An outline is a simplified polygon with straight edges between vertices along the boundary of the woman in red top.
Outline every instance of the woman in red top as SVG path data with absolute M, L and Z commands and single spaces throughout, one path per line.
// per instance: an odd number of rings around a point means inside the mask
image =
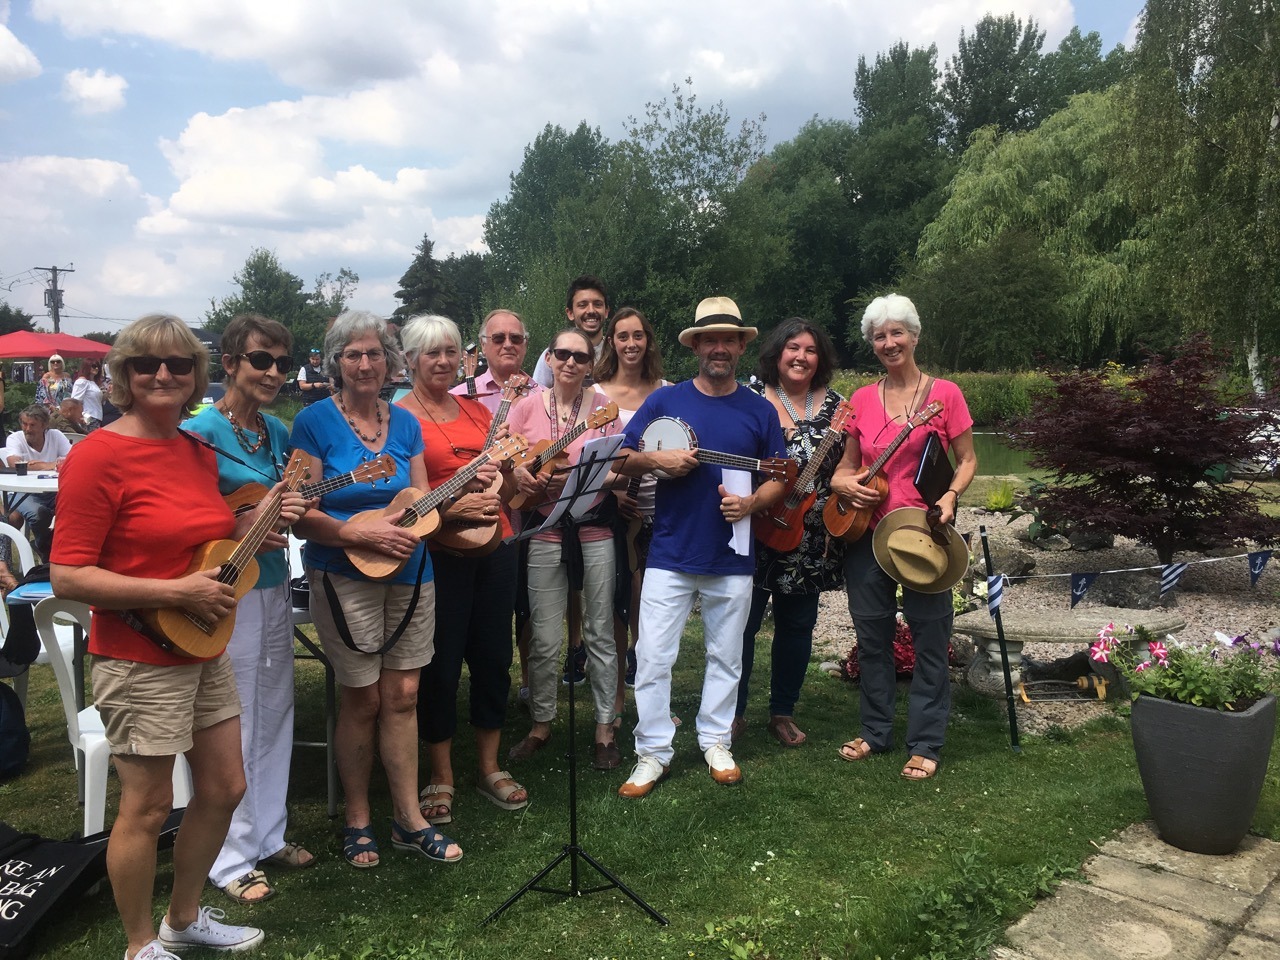
M 187 574 L 195 549 L 209 540 L 242 535 L 257 517 L 254 511 L 237 520 L 219 495 L 214 453 L 177 429 L 203 395 L 208 382 L 208 352 L 179 318 L 152 314 L 122 330 L 108 358 L 116 375 L 110 397 L 124 415 L 83 440 L 60 473 L 61 507 L 51 555 L 51 580 L 57 596 L 94 605 L 89 642 L 95 695 L 121 785 L 120 807 L 107 849 L 108 872 L 128 941 L 126 960 L 171 958 L 168 947 L 202 946 L 234 950 L 251 948 L 263 939 L 260 929 L 220 924 L 221 911 L 199 905 L 202 888 L 245 787 L 234 676 L 226 653 L 202 661 L 168 652 L 130 625 L 129 610 L 178 607 L 212 623 L 234 610 L 234 587 L 214 580 L 215 570 Z M 156 937 L 151 907 L 158 834 L 172 806 L 171 771 L 178 752 L 187 755 L 195 787 L 174 850 L 174 880 L 169 909 Z M 303 514 L 303 502 L 297 494 L 286 494 L 281 523 L 290 524 Z M 283 547 L 284 538 L 273 534 L 265 547 Z
M 450 553 L 429 540 L 437 598 L 433 660 L 422 669 L 418 702 L 419 737 L 429 745 L 430 781 L 420 794 L 422 815 L 433 824 L 451 823 L 456 781 L 450 752 L 457 727 L 457 693 L 464 660 L 469 671 L 470 720 L 476 740 L 478 768 L 476 791 L 503 810 L 517 810 L 529 804 L 527 790 L 498 765 L 498 752 L 509 690 L 518 547 L 502 543 L 484 556 Z M 418 418 L 423 431 L 425 465 L 433 488 L 440 486 L 483 451 L 492 414 L 480 402 L 448 393 L 457 379 L 462 341 L 456 323 L 442 316 L 425 315 L 412 318 L 400 332 L 414 389 L 398 404 Z M 488 492 L 499 474 L 496 465 L 486 464 L 460 497 L 442 508 L 442 520 L 498 525 L 503 538 L 512 534 L 497 494 Z

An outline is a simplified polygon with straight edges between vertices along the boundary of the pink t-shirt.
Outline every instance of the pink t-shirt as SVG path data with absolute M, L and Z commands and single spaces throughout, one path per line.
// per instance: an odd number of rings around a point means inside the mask
M 551 421 L 542 395 L 536 395 L 514 407 L 509 418 L 510 433 L 525 435 L 531 446 L 541 440 L 551 440 Z M 584 444 L 593 439 L 618 433 L 622 429 L 619 421 L 616 419 L 601 427 L 586 430 L 567 447 L 568 461 L 572 465 L 578 463 Z M 579 422 L 585 420 L 590 413 L 608 406 L 611 401 L 598 391 L 588 389 L 578 418 Z M 609 526 L 586 525 L 579 528 L 579 541 L 584 542 L 607 540 L 613 536 Z M 557 542 L 561 539 L 561 532 L 557 529 L 537 535 L 534 539 Z M 552 505 L 537 508 L 543 516 L 550 513 Z M 597 505 L 608 494 L 601 493 L 596 500 Z
M 906 506 L 927 507 L 913 484 L 929 432 L 938 434 L 944 450 L 950 451 L 953 439 L 972 427 L 973 422 L 959 387 L 951 381 L 935 378 L 920 405 L 921 410 L 930 402 L 937 401 L 942 404 L 942 412 L 911 432 L 907 439 L 888 460 L 880 474 L 888 483 L 888 495 L 873 514 L 870 527 L 874 528 L 882 517 L 891 510 Z M 892 420 L 880 400 L 880 383 L 864 386 L 851 397 L 852 417 L 847 423 L 846 432 L 859 444 L 863 467 L 869 467 L 893 442 L 906 426 L 901 419 Z

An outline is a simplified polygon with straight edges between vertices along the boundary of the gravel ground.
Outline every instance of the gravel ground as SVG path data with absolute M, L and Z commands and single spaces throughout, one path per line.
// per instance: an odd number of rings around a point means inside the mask
M 1188 624 L 1179 637 L 1188 640 L 1210 640 L 1216 629 L 1231 635 L 1246 633 L 1258 637 L 1280 624 L 1280 555 L 1269 564 L 1255 589 L 1250 587 L 1247 561 L 1243 557 L 1191 564 L 1167 604 L 1173 606 Z M 1058 612 L 1070 608 L 1067 578 L 1045 575 L 1114 570 L 1159 565 L 1152 549 L 1120 537 L 1113 548 L 1087 551 L 1042 549 L 1017 539 L 1031 521 L 1025 517 L 1008 525 L 1004 519 L 964 507 L 955 524 L 962 533 L 973 533 L 976 550 L 979 524 L 986 524 L 989 542 L 1019 547 L 1031 555 L 1036 564 L 1032 578 L 1007 586 L 1003 602 L 1006 610 Z M 848 653 L 854 635 L 843 592 L 823 594 L 814 640 L 814 654 L 822 661 L 837 661 Z M 1018 704 L 1019 728 L 1032 734 L 1054 725 L 1072 726 L 1092 718 L 1107 709 L 1103 704 L 1083 702 Z M 1054 660 L 1079 651 L 1078 645 L 1026 644 L 1024 655 L 1039 660 Z M 1087 594 L 1076 610 L 1099 605 Z M 968 645 L 957 640 L 957 654 L 965 657 Z M 1228 552 L 1243 554 L 1243 549 Z

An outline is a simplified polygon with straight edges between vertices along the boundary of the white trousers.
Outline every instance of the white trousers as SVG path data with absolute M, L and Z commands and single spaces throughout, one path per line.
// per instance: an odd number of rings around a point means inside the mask
M 294 667 L 291 606 L 288 583 L 275 587 L 250 590 L 237 606 L 235 627 L 228 647 L 241 703 L 240 729 L 247 789 L 233 816 L 225 840 L 208 876 L 220 888 L 255 868 L 259 861 L 283 848 L 287 816 L 286 801 L 294 732 Z
M 705 672 L 701 703 L 696 722 L 699 749 L 704 751 L 719 741 L 729 745 L 741 672 L 742 638 L 751 607 L 752 575 L 699 576 L 648 567 L 644 575 L 640 606 L 635 697 L 639 720 L 635 730 L 636 754 L 655 758 L 664 766 L 672 762 L 675 728 L 670 711 L 673 668 L 679 652 L 680 640 L 696 595 L 700 594 L 705 650 Z
M 561 674 L 559 655 L 569 595 L 568 569 L 561 561 L 561 543 L 535 540 L 530 542 L 527 571 L 532 628 L 528 657 L 531 718 L 537 722 L 551 722 L 555 717 Z M 613 598 L 615 571 L 615 551 L 613 539 L 582 543 L 584 582 L 582 592 L 582 638 L 588 658 L 587 673 L 593 694 L 595 722 L 601 724 L 613 722 L 619 663 L 613 633 Z

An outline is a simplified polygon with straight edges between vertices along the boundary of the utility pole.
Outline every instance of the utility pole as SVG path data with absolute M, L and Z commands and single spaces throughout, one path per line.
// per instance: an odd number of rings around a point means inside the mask
M 62 291 L 58 285 L 59 272 L 66 273 L 74 272 L 74 267 L 60 268 L 56 266 L 46 267 L 36 267 L 32 269 L 50 273 L 49 287 L 45 292 L 45 304 L 49 311 L 52 321 L 54 334 L 60 333 L 60 310 L 63 306 Z

